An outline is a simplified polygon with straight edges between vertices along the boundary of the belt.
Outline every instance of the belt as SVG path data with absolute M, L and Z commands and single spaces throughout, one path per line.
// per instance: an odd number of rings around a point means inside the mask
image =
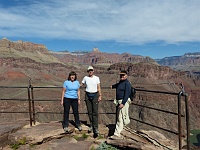
M 94 94 L 99 93 L 97 92 L 90 92 L 84 91 L 87 93 Z

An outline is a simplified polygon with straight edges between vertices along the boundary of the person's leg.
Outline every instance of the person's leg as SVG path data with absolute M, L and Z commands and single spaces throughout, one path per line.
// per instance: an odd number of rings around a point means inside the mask
M 92 121 L 93 123 L 92 118 L 92 104 L 91 99 L 90 101 L 87 95 L 86 93 L 85 95 L 85 99 L 87 110 L 90 123 L 90 126 L 92 126 Z
M 122 114 L 122 110 L 118 108 L 118 113 L 117 111 L 118 115 L 118 116 L 115 130 L 114 135 L 119 136 L 120 136 L 120 134 L 123 129 L 123 123 Z M 122 107 L 122 109 L 123 109 L 123 108 Z
M 92 115 L 93 125 L 93 129 L 94 133 L 97 133 L 98 135 L 98 94 L 96 94 L 96 95 L 92 101 Z
M 76 99 L 72 99 L 72 103 L 70 104 L 72 104 L 72 108 L 74 116 L 76 127 L 79 127 L 80 125 L 79 115 L 78 106 L 78 100 Z
M 70 99 L 64 98 L 64 105 L 63 103 L 64 107 L 64 117 L 63 124 L 63 128 L 68 127 L 69 123 L 69 118 L 70 104 Z
M 128 125 L 130 123 L 129 112 L 129 104 L 130 103 L 126 102 L 122 110 L 122 114 L 123 122 L 124 125 Z

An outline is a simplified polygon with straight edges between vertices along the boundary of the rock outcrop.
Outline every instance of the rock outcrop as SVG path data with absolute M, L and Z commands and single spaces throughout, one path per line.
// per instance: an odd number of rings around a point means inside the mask
M 182 56 L 166 57 L 162 59 L 156 61 L 161 65 L 164 66 L 168 66 L 174 69 L 175 70 L 182 71 L 186 71 L 188 72 L 188 76 L 189 76 L 194 79 L 198 79 L 199 81 L 200 77 L 200 52 L 195 52 L 197 53 L 187 53 Z
M 8 40 L 4 38 L 5 39 L 0 40 L 0 51 L 1 53 L 0 58 L 11 58 L 9 57 L 18 58 L 28 58 L 34 60 L 38 62 L 47 63 L 61 63 L 56 58 L 51 55 L 46 47 L 47 46 L 45 46 L 41 44 L 36 44 L 29 42 L 25 42 L 21 41 L 13 42 Z
M 172 70 L 171 68 L 166 66 L 166 67 L 161 66 L 149 63 L 139 63 L 135 64 L 131 63 L 118 63 L 111 65 L 108 69 L 109 71 L 116 70 L 127 70 L 129 74 L 129 76 L 140 76 L 145 78 L 158 79 L 175 79 L 179 77 L 183 76 L 187 73 L 183 72 L 180 72 Z
M 61 53 L 55 52 L 51 52 L 58 60 L 65 63 L 70 62 L 84 64 L 89 65 L 93 64 L 93 65 L 97 64 L 106 66 L 111 65 L 115 63 L 124 62 L 133 62 L 131 63 L 145 62 L 157 64 L 153 58 L 134 55 L 127 53 L 120 54 L 114 53 L 104 53 L 99 51 L 99 49 L 95 48 L 92 52 L 88 53 L 83 53 L 81 56 L 80 53 L 76 55 L 72 53 L 65 53 L 59 52 Z
M 7 126 L 1 124 L 0 141 L 0 148 L 7 150 L 11 147 L 18 146 L 19 149 L 30 149 L 34 150 L 53 149 L 72 150 L 70 149 L 77 150 L 81 149 L 80 148 L 84 150 L 93 149 L 100 147 L 102 143 L 105 143 L 121 149 L 125 149 L 146 150 L 146 149 L 153 150 L 160 150 L 177 149 L 177 143 L 169 140 L 161 134 L 157 132 L 151 131 L 140 131 L 138 132 L 129 128 L 126 128 L 122 131 L 123 139 L 118 140 L 114 140 L 109 138 L 110 134 L 113 134 L 113 126 L 108 129 L 108 126 L 100 125 L 99 130 L 100 130 L 100 134 L 98 138 L 93 138 L 91 133 L 87 133 L 88 126 L 82 124 L 83 129 L 80 133 L 71 123 L 69 127 L 71 131 L 69 134 L 63 132 L 62 126 L 60 122 L 41 123 L 37 123 L 31 127 L 25 122 L 18 122 L 14 125 L 7 123 Z
M 166 57 L 162 59 L 156 61 L 161 65 L 166 66 L 171 66 L 186 65 L 200 65 L 200 52 L 195 52 L 197 53 L 187 53 L 182 56 L 178 56 Z
M 44 54 L 49 54 L 48 50 L 46 46 L 42 44 L 35 44 L 31 42 L 25 42 L 21 40 L 19 40 L 14 42 L 7 40 L 9 39 L 3 38 L 4 39 L 0 40 L 0 47 L 3 48 L 8 49 L 6 48 L 11 49 L 11 48 L 19 51 L 26 51 L 33 52 L 38 51 Z

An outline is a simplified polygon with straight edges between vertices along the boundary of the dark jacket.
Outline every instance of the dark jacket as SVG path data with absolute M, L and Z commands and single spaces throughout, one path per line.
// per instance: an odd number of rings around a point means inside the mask
M 130 96 L 131 92 L 131 86 L 130 82 L 126 79 L 127 80 L 121 80 L 117 83 L 113 85 L 111 85 L 113 86 L 111 87 L 116 89 L 116 99 L 118 100 L 122 99 L 122 103 L 124 106 Z

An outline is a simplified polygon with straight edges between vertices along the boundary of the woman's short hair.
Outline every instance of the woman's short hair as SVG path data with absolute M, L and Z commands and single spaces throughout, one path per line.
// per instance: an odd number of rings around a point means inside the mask
M 68 80 L 70 80 L 70 76 L 75 75 L 75 79 L 73 80 L 77 80 L 77 76 L 75 72 L 73 71 L 71 71 L 68 76 Z

